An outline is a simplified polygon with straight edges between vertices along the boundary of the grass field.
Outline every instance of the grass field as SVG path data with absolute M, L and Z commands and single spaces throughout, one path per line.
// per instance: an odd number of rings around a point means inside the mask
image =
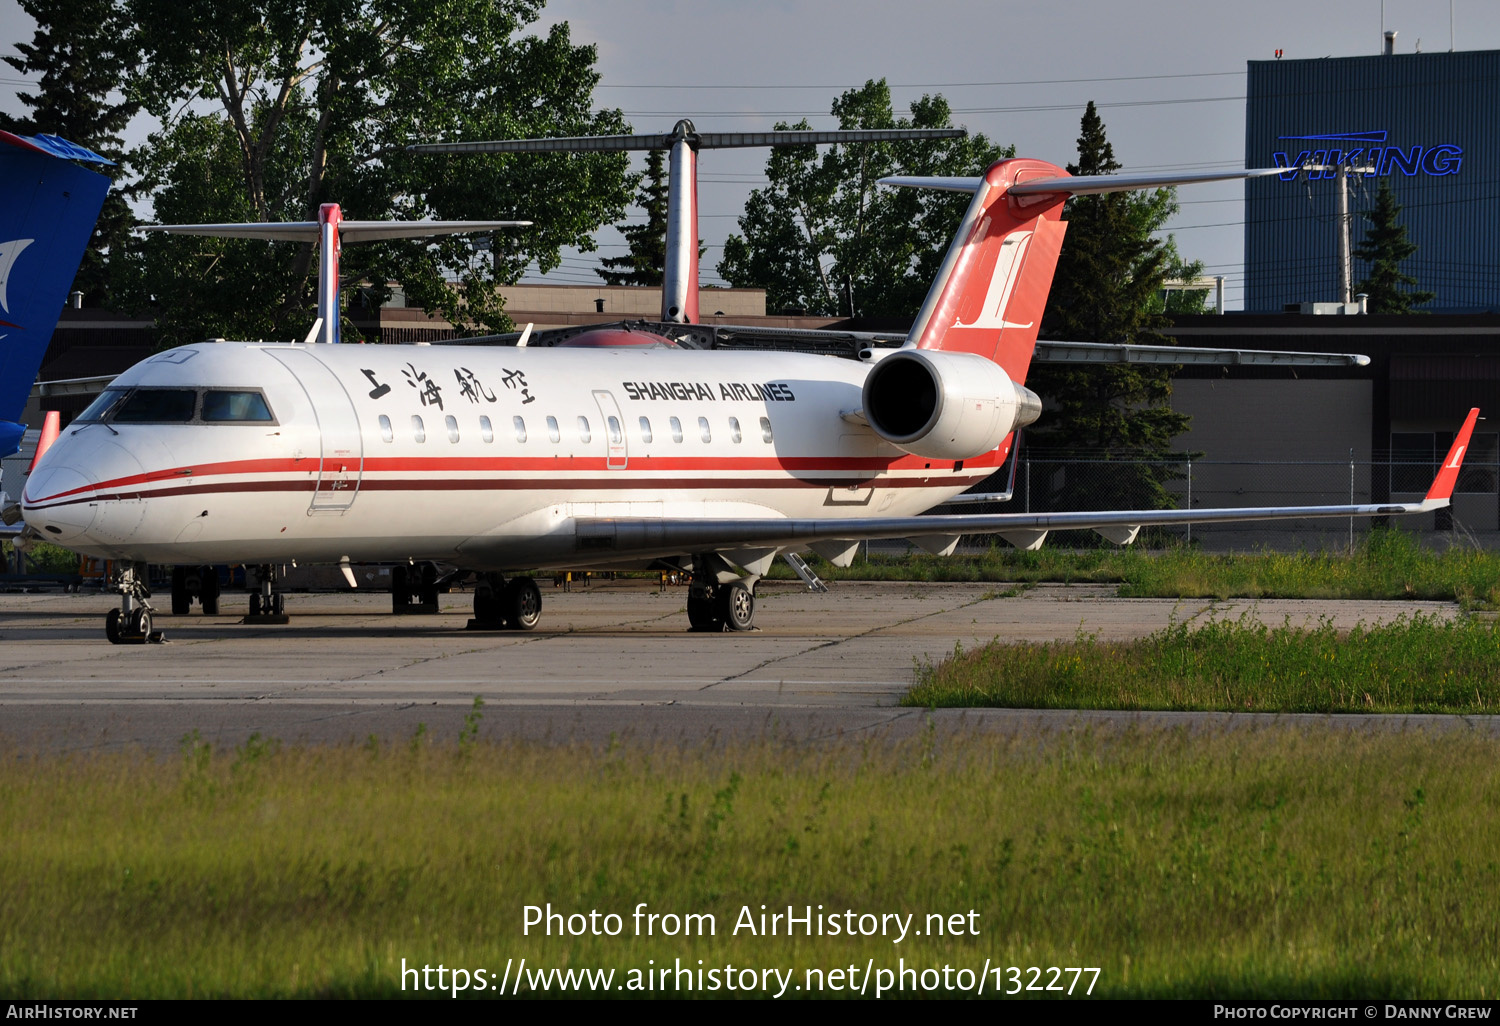
M 1391 736 L 1324 730 L 1058 732 L 1015 737 L 925 737 L 904 744 L 877 739 L 814 750 L 768 742 L 697 749 L 625 744 L 602 749 L 491 745 L 477 738 L 477 719 L 460 744 L 283 751 L 265 741 L 220 754 L 189 738 L 181 757 L 161 761 L 128 754 L 0 761 L 0 992 L 12 997 L 401 996 L 401 963 L 500 972 L 524 956 L 532 968 L 647 969 L 664 965 L 780 969 L 797 990 L 811 968 L 967 968 L 971 987 L 983 966 L 1099 967 L 1094 996 L 1253 997 L 1494 997 L 1500 974 L 1500 817 L 1500 749 L 1473 734 Z M 845 938 L 732 935 L 742 907 L 868 912 L 959 915 L 978 935 Z M 550 902 L 558 912 L 621 914 L 621 936 L 523 936 L 524 906 Z M 714 936 L 633 937 L 631 913 L 643 901 L 651 912 L 714 914 Z

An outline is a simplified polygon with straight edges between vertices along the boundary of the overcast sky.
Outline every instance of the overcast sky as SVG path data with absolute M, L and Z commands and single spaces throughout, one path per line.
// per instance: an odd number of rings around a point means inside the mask
M 549 0 L 540 29 L 563 19 L 571 24 L 573 41 L 597 44 L 602 83 L 595 97 L 601 106 L 620 107 L 637 132 L 666 131 L 683 116 L 705 131 L 756 130 L 806 117 L 816 129 L 837 127 L 827 111 L 839 92 L 883 76 L 891 85 L 898 112 L 922 93 L 943 93 L 959 124 L 1028 155 L 1064 164 L 1075 158 L 1079 118 L 1088 99 L 1098 101 L 1118 162 L 1134 170 L 1240 166 L 1244 159 L 1245 61 L 1272 59 L 1278 47 L 1288 59 L 1377 54 L 1383 27 L 1398 30 L 1397 52 L 1449 50 L 1451 6 L 1438 0 L 1144 0 L 1051 0 L 1045 3 L 948 0 L 763 0 L 753 6 L 729 0 Z M 1207 273 L 1226 275 L 1228 307 L 1240 306 L 1243 264 L 1241 186 L 1184 188 L 1172 227 L 1185 258 L 1204 260 Z M 700 160 L 700 232 L 709 248 L 703 259 L 704 283 L 719 282 L 714 268 L 750 189 L 764 183 L 765 154 L 749 150 L 707 151 Z M 1453 49 L 1500 49 L 1500 4 L 1490 0 L 1452 0 Z M 623 249 L 618 232 L 600 232 L 600 254 L 569 255 L 561 268 L 542 280 L 563 283 L 599 282 L 591 270 L 599 255 L 618 255 Z M 33 27 L 14 0 L 0 0 L 0 52 L 30 38 Z M 23 85 L 8 67 L 0 65 L 0 110 L 20 112 L 13 93 Z

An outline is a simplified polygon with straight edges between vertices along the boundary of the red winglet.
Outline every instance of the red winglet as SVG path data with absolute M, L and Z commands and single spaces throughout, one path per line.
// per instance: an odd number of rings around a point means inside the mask
M 1444 503 L 1451 499 L 1462 463 L 1463 457 L 1469 445 L 1471 436 L 1480 411 L 1476 408 L 1471 409 L 1462 428 L 1455 439 L 1424 500 L 1424 504 L 1436 501 Z

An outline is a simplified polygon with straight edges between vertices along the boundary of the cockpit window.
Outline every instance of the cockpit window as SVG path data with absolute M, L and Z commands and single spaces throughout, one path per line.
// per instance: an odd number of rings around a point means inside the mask
M 270 422 L 274 419 L 263 395 L 256 391 L 235 391 L 210 389 L 205 392 L 202 409 L 202 419 L 206 422 Z
M 111 420 L 115 423 L 186 423 L 193 419 L 197 395 L 194 389 L 137 389 L 120 405 L 114 410 Z
M 94 400 L 76 420 L 77 423 L 97 422 L 106 419 L 111 410 L 115 408 L 128 393 L 129 389 L 107 389 Z

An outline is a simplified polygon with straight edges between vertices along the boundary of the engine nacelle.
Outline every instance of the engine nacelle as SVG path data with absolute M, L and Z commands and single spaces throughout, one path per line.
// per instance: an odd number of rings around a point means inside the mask
M 1010 432 L 1033 422 L 1040 416 L 1040 400 L 1034 393 L 1013 381 L 999 365 L 979 355 L 958 352 L 903 349 L 880 360 L 871 370 L 863 388 L 862 402 L 865 419 L 881 438 L 907 452 L 927 458 L 961 460 L 975 458 L 996 448 Z

